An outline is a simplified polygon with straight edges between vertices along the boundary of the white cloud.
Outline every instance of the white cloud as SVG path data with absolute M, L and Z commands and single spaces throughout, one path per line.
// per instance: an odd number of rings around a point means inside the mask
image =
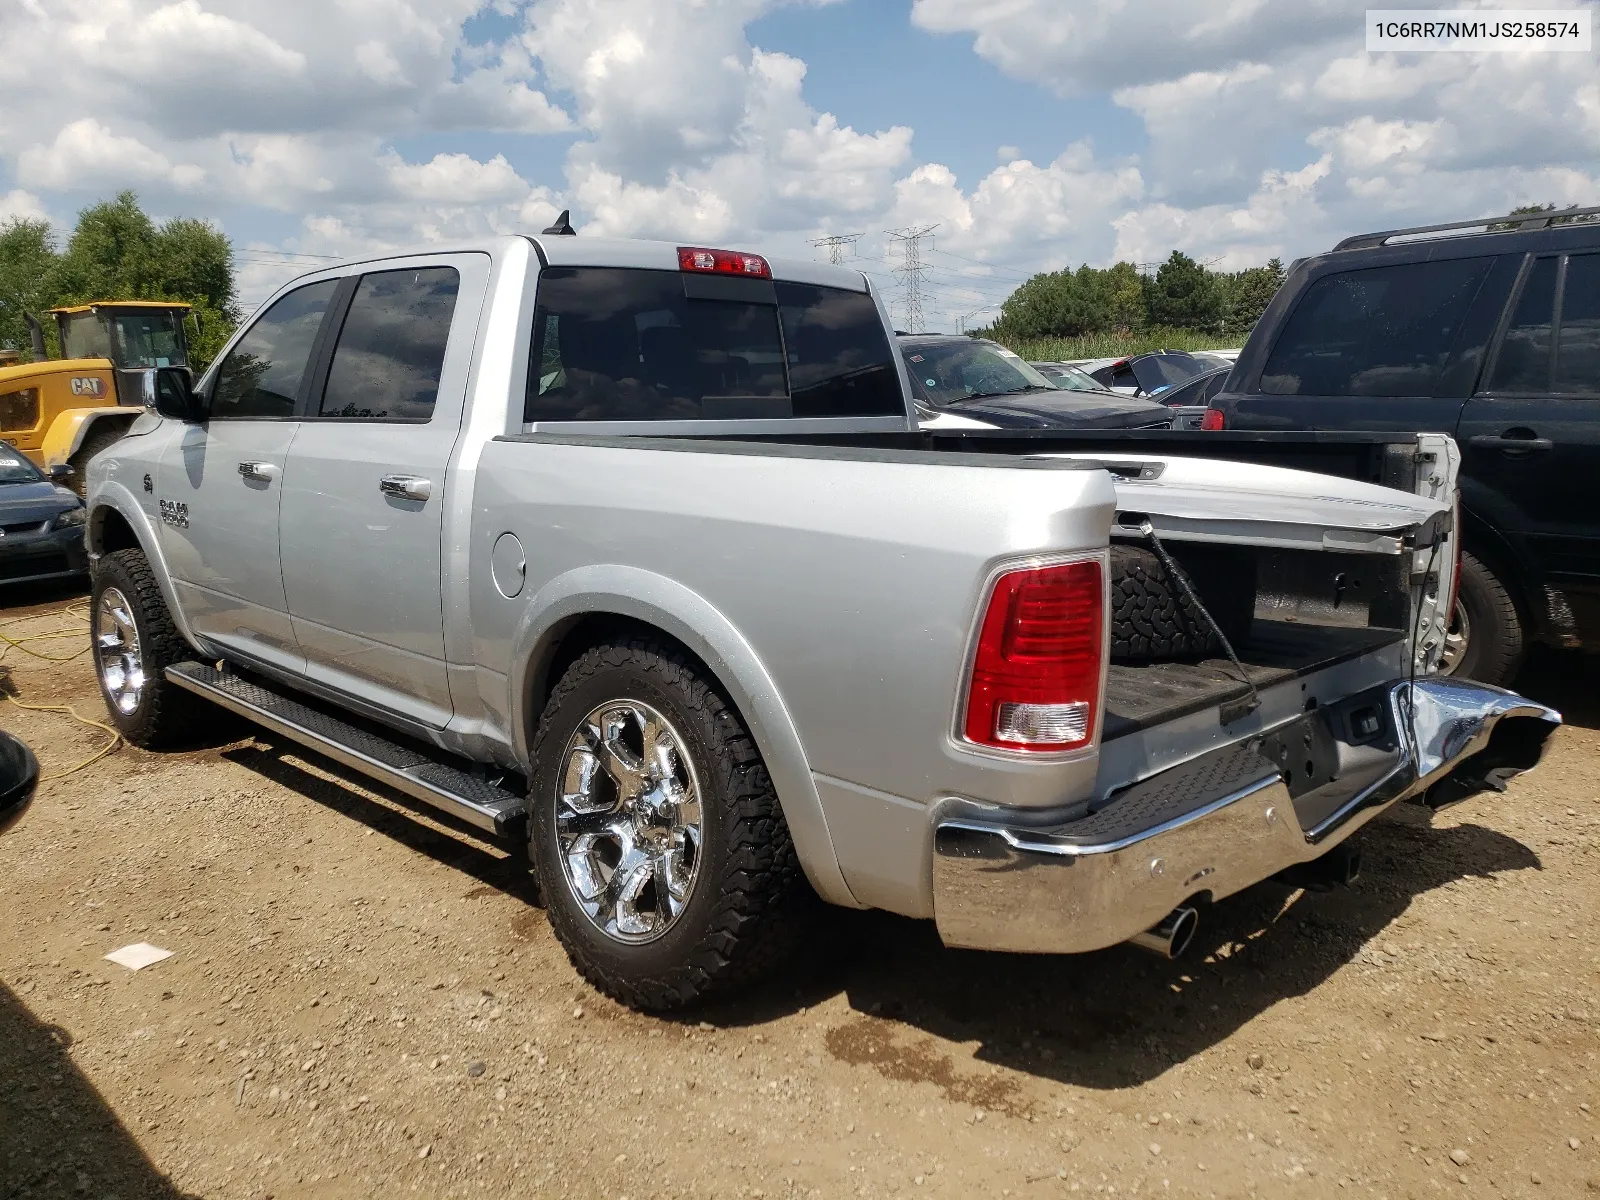
M 565 206 L 586 233 L 688 238 L 812 255 L 811 238 L 859 232 L 858 261 L 891 288 L 894 246 L 882 231 L 936 223 L 926 247 L 933 323 L 949 327 L 1035 270 L 1124 257 L 1147 263 L 1176 248 L 1232 266 L 1307 252 L 1357 229 L 1490 212 L 1519 202 L 1600 200 L 1600 90 L 1593 55 L 1367 55 L 1362 44 L 1362 0 L 1105 0 L 913 0 L 912 21 L 931 32 L 969 36 L 976 52 L 1013 76 L 1059 94 L 1104 92 L 1142 124 L 1147 138 L 1135 157 L 1074 140 L 1047 162 L 1000 144 L 995 167 L 972 179 L 918 158 L 910 125 L 862 127 L 852 111 L 823 112 L 807 99 L 805 62 L 751 42 L 752 21 L 789 0 L 272 0 L 0 0 L 0 25 L 12 47 L 0 131 L 0 215 L 62 210 L 131 185 L 157 210 L 212 215 L 267 208 L 294 218 L 294 236 L 246 252 L 240 283 L 247 297 L 319 258 L 428 240 L 542 228 Z M 518 171 L 520 138 L 553 135 L 561 172 L 543 180 Z M 469 42 L 467 29 L 498 28 L 493 41 Z M 994 140 L 1016 136 L 1001 119 Z
M 172 162 L 166 156 L 134 137 L 118 136 L 94 118 L 81 118 L 60 129 L 51 145 L 27 147 L 18 158 L 18 174 L 21 182 L 37 187 L 56 190 L 99 186 L 108 178 L 135 184 L 167 185 L 180 191 L 195 191 L 206 179 L 205 169 L 193 164 Z
M 390 186 L 395 194 L 426 203 L 445 203 L 455 205 L 486 204 L 521 200 L 528 192 L 528 186 L 501 154 L 486 162 L 481 162 L 465 154 L 448 154 L 440 153 L 427 163 L 410 165 L 394 154 L 384 160 Z
M 13 221 L 23 220 L 30 221 L 47 219 L 48 215 L 38 196 L 18 188 L 0 195 L 0 226 Z
M 1117 220 L 1118 253 L 1149 255 L 1178 247 L 1200 256 L 1235 262 L 1318 249 L 1343 232 L 1486 214 L 1532 199 L 1600 201 L 1593 177 L 1600 158 L 1600 93 L 1593 54 L 1367 54 L 1362 31 L 1366 0 L 1226 0 L 1200 5 L 1178 0 L 1132 0 L 1067 8 L 1056 0 L 914 0 L 913 21 L 930 31 L 971 35 L 975 51 L 1008 73 L 1063 93 L 1111 89 L 1115 102 L 1141 117 L 1149 140 L 1139 159 L 1150 202 Z M 1126 82 L 1129 62 L 1137 64 L 1138 83 Z M 1135 52 L 1128 31 L 1138 30 Z

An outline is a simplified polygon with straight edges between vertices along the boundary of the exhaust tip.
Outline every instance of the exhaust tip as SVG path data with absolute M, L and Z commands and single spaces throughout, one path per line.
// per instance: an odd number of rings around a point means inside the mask
M 1129 939 L 1130 943 L 1168 959 L 1176 959 L 1187 950 L 1197 930 L 1199 913 L 1194 907 L 1185 905 L 1177 908 L 1154 927 Z

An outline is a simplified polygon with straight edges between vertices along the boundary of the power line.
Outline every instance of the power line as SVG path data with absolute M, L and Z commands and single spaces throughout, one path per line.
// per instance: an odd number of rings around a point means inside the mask
M 844 248 L 848 246 L 853 247 L 854 243 L 865 235 L 862 233 L 833 235 L 811 240 L 811 245 L 828 250 L 830 262 L 834 265 L 843 265 L 844 256 Z
M 1011 276 L 1021 281 L 1025 281 L 1033 276 L 1023 274 L 1015 269 L 1001 267 L 995 264 L 940 249 L 934 248 L 931 252 L 946 257 L 954 258 L 977 265 L 986 267 L 995 272 Z
M 885 232 L 902 243 L 904 256 L 903 265 L 899 270 L 905 290 L 905 318 L 907 330 L 913 333 L 923 332 L 923 284 L 927 268 L 921 257 L 921 241 L 939 227 L 937 223 Z

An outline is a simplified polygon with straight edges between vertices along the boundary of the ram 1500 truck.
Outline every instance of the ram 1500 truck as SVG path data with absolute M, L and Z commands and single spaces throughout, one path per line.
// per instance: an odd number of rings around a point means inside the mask
M 1559 715 L 1508 691 L 1434 677 L 1454 575 L 1454 444 L 1442 436 L 920 430 L 882 300 L 858 271 L 706 248 L 552 235 L 509 238 L 352 262 L 289 283 L 246 324 L 201 380 L 158 368 L 145 377 L 150 409 L 91 466 L 92 640 L 101 688 L 119 730 L 145 747 L 196 737 L 217 704 L 492 835 L 525 843 L 555 931 L 579 971 L 605 992 L 642 1008 L 681 1005 L 750 977 L 779 955 L 814 893 L 826 901 L 932 919 L 951 946 L 1077 953 L 1128 941 L 1179 953 L 1202 906 L 1267 879 L 1350 875 L 1349 835 L 1398 800 L 1450 803 L 1534 766 Z

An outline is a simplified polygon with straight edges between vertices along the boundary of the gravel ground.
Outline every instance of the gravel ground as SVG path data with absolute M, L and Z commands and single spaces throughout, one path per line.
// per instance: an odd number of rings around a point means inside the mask
M 147 754 L 126 748 L 40 790 L 33 810 L 0 846 L 0 1197 L 599 1196 L 1244 1196 L 1571 1196 L 1600 1193 L 1599 1001 L 1600 849 L 1600 704 L 1594 660 L 1550 656 L 1523 680 L 1524 690 L 1565 708 L 1570 721 L 1538 774 L 1434 817 L 1410 805 L 1363 833 L 1366 873 L 1352 888 L 1315 897 L 1267 885 L 1208 911 L 1190 956 L 1171 965 L 1123 948 L 1075 958 L 1035 959 L 943 950 L 929 926 L 876 914 L 831 914 L 805 958 L 762 991 L 674 1021 L 638 1016 L 591 993 L 570 970 L 514 857 L 265 735 L 183 753 Z M 19 700 L 102 715 L 87 656 L 52 664 L 7 647 L 8 688 Z M 0 703 L 0 724 L 32 744 L 48 774 L 88 758 L 106 735 L 71 718 Z M 81 646 L 59 591 L 3 614 L 10 638 L 68 630 L 29 648 L 61 656 Z M 172 958 L 133 974 L 101 956 L 139 940 L 175 951 Z M 247 733 L 219 722 L 215 741 Z

